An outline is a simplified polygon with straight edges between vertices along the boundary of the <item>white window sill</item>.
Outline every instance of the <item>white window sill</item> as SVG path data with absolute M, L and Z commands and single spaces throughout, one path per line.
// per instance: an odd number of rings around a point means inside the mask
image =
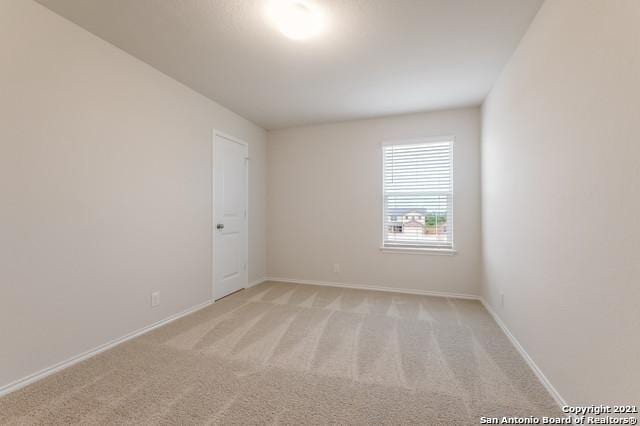
M 398 246 L 381 246 L 380 250 L 385 253 L 396 253 L 413 254 L 436 255 L 454 255 L 458 252 L 454 249 L 445 249 L 424 247 Z

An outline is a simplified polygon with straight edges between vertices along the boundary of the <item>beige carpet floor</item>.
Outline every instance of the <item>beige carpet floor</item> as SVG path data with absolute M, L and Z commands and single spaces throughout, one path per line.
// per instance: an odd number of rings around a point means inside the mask
M 225 298 L 212 305 L 0 399 L 0 424 L 382 424 L 478 424 L 480 416 L 561 416 L 558 407 L 493 320 L 478 301 L 268 282 Z

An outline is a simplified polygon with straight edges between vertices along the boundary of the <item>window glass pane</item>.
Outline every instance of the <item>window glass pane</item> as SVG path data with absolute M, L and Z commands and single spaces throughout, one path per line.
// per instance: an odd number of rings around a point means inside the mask
M 447 140 L 441 142 L 385 145 L 383 149 L 384 164 L 383 169 L 384 178 L 383 185 L 384 207 L 383 222 L 384 244 L 391 246 L 412 246 L 442 248 L 453 248 L 453 181 L 452 158 L 453 142 Z

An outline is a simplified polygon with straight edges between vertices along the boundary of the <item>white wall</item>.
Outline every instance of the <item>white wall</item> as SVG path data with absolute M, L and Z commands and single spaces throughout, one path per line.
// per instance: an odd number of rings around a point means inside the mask
M 483 107 L 483 247 L 485 270 L 483 294 L 554 386 L 570 404 L 637 403 L 640 399 L 640 309 L 640 66 L 640 3 L 636 0 L 547 0 Z M 499 293 L 506 295 L 504 308 L 500 307 Z
M 471 108 L 289 129 L 268 132 L 268 273 L 271 277 L 471 294 L 479 294 L 480 175 L 479 166 L 480 109 Z M 454 203 L 456 256 L 445 256 L 384 253 L 379 250 L 381 241 L 382 199 L 381 141 L 445 135 L 456 135 L 454 154 Z M 341 273 L 333 273 L 334 262 L 341 265 Z
M 265 131 L 29 0 L 1 0 L 0 5 L 0 387 L 63 360 L 212 298 L 211 149 L 212 129 L 216 128 L 250 142 L 250 281 L 265 276 L 265 222 L 266 138 Z M 150 309 L 150 292 L 161 291 L 161 307 Z

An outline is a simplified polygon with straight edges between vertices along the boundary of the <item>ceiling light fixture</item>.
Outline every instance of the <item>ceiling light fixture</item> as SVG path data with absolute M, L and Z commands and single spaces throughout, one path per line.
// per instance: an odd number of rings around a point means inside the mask
M 325 26 L 325 19 L 323 14 L 319 7 L 312 0 L 271 0 L 268 5 L 267 12 L 268 16 L 282 34 L 291 39 L 296 40 L 304 40 L 320 34 Z

